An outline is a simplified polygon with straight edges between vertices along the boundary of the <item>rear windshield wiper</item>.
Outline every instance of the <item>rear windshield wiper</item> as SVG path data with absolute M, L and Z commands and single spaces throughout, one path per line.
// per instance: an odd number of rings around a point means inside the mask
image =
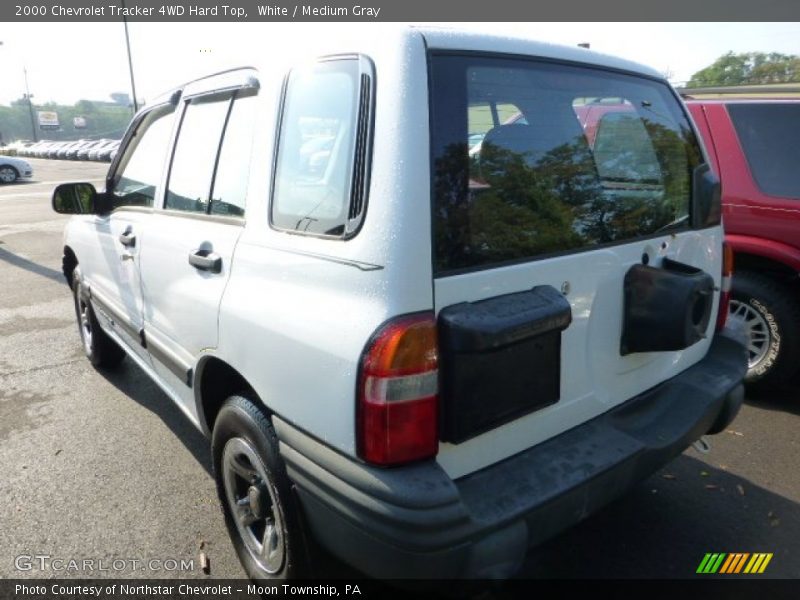
M 672 230 L 681 228 L 689 220 L 689 216 L 690 215 L 686 214 L 660 228 L 655 231 L 655 233 L 670 231 Z

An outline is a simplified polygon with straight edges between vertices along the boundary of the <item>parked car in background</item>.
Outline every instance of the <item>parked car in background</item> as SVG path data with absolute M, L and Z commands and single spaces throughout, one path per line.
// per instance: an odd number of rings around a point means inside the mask
M 730 318 L 741 321 L 749 335 L 749 365 L 747 381 L 756 386 L 770 387 L 788 382 L 800 369 L 800 149 L 800 100 L 751 98 L 690 99 L 686 102 L 704 140 L 714 168 L 721 178 L 724 222 L 727 240 L 733 251 L 736 268 L 730 304 Z
M 66 149 L 68 142 L 60 141 L 56 141 L 47 146 L 43 154 L 42 158 L 54 159 L 58 158 L 58 153 Z
M 342 39 L 313 59 L 282 47 L 279 54 L 253 52 L 265 69 L 235 69 L 189 83 L 149 103 L 132 121 L 101 192 L 89 183 L 61 184 L 52 195 L 55 211 L 74 215 L 65 228 L 62 265 L 73 298 L 83 351 L 98 368 L 112 368 L 126 357 L 140 366 L 209 438 L 219 501 L 234 548 L 250 578 L 282 579 L 306 576 L 316 543 L 371 576 L 390 578 L 508 578 L 520 568 L 528 549 L 598 510 L 662 466 L 703 435 L 725 430 L 743 402 L 744 348 L 725 327 L 727 288 L 731 272 L 720 219 L 719 186 L 680 99 L 658 71 L 584 50 L 498 36 L 414 28 L 363 40 Z M 579 117 L 583 112 L 596 129 L 590 138 Z M 614 115 L 598 107 L 619 106 Z
M 97 160 L 98 152 L 111 143 L 114 140 L 105 139 L 101 139 L 103 140 L 98 140 L 98 142 L 87 149 L 85 156 L 85 160 Z
M 64 158 L 68 160 L 78 160 L 78 152 L 88 144 L 91 142 L 82 140 L 71 145 L 64 154 Z
M 0 146 L 0 154 L 8 156 L 25 156 L 26 149 L 34 143 L 28 140 L 17 140 L 4 146 Z
M 46 150 L 50 145 L 54 143 L 52 140 L 42 140 L 37 142 L 27 149 L 26 156 L 30 157 L 39 158 L 43 158 Z
M 91 149 L 98 146 L 106 141 L 104 138 L 100 140 L 89 140 L 80 146 L 75 153 L 75 160 L 88 160 L 88 154 Z
M 118 140 L 111 140 L 99 147 L 90 151 L 89 156 L 89 160 L 103 161 L 110 162 L 112 152 L 119 147 L 120 141 Z
M 63 160 L 67 160 L 74 156 L 77 151 L 86 141 L 82 139 L 78 140 L 67 142 L 56 152 L 55 158 Z
M 28 162 L 21 158 L 6 156 L 0 156 L 0 183 L 6 184 L 15 182 L 22 179 L 30 179 L 33 175 L 33 168 Z

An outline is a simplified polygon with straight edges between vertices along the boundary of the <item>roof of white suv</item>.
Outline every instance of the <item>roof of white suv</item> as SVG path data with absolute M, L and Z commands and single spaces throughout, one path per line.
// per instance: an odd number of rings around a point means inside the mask
M 252 66 L 259 70 L 272 71 L 324 55 L 362 53 L 372 57 L 385 56 L 388 49 L 408 45 L 421 36 L 427 48 L 442 50 L 488 52 L 515 55 L 535 56 L 550 59 L 584 63 L 641 74 L 646 76 L 663 79 L 659 72 L 642 64 L 578 47 L 566 46 L 537 41 L 528 38 L 438 27 L 381 24 L 366 27 L 356 35 L 347 35 L 332 37 L 297 36 L 296 45 L 287 48 L 284 42 L 278 49 L 267 37 L 263 42 L 264 46 L 254 49 Z M 151 104 L 156 104 L 167 101 L 174 92 L 213 76 L 238 70 L 233 68 L 219 73 L 188 82 L 160 95 Z M 236 67 L 248 68 L 242 65 Z
M 645 65 L 578 47 L 566 46 L 542 42 L 527 38 L 504 35 L 499 35 L 453 29 L 426 27 L 412 27 L 422 33 L 429 48 L 448 50 L 464 50 L 526 55 L 576 62 L 588 63 L 611 68 L 639 73 L 652 77 L 663 79 L 663 74 Z

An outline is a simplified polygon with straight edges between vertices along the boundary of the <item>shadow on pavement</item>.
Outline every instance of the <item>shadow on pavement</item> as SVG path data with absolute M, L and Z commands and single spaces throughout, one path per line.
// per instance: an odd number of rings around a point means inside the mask
M 198 430 L 175 404 L 133 361 L 128 358 L 121 364 L 119 369 L 112 371 L 97 371 L 121 392 L 148 410 L 157 415 L 173 434 L 177 437 L 208 474 L 212 474 L 209 442 L 202 433 Z
M 792 384 L 776 390 L 758 391 L 748 391 L 745 402 L 752 406 L 772 411 L 784 412 L 800 416 L 800 385 Z
M 0 261 L 4 261 L 11 265 L 28 271 L 60 283 L 66 283 L 62 272 L 49 268 L 17 255 L 0 247 Z
M 632 492 L 572 529 L 531 551 L 519 578 L 694 578 L 696 569 L 707 552 L 773 552 L 774 557 L 763 577 L 800 578 L 800 563 L 794 555 L 797 541 L 800 537 L 800 507 L 797 503 L 752 484 L 748 480 L 684 454 L 636 488 Z
M 183 444 L 209 476 L 213 476 L 210 452 L 210 441 L 197 429 L 174 403 L 129 357 L 121 364 L 119 369 L 112 371 L 97 371 L 108 381 L 122 393 L 159 417 L 166 426 Z M 322 548 L 316 547 L 314 559 L 314 572 L 317 577 L 332 579 L 349 579 L 356 580 L 362 576 L 350 567 L 339 561 Z

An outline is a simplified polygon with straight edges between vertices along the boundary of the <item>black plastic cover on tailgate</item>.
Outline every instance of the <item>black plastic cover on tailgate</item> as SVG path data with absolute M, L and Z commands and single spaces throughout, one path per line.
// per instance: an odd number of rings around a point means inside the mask
M 443 441 L 458 443 L 533 411 L 557 402 L 560 394 L 560 364 L 561 332 L 572 322 L 569 302 L 552 286 L 537 286 L 532 290 L 500 296 L 476 302 L 452 305 L 441 310 L 438 319 L 439 331 L 441 400 L 441 437 Z

